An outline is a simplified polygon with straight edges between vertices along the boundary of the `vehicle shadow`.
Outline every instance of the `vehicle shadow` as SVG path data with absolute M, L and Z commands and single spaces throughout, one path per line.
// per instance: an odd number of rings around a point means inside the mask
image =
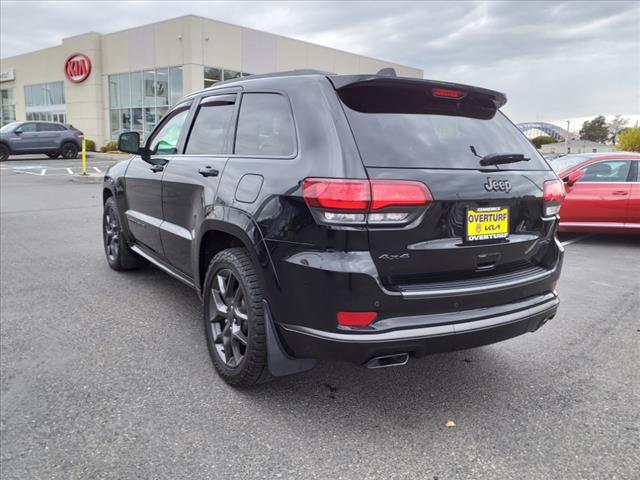
M 508 354 L 501 352 L 499 346 L 488 346 L 467 351 L 439 354 L 411 360 L 406 366 L 372 370 L 360 366 L 337 362 L 321 362 L 312 370 L 295 376 L 279 378 L 270 383 L 240 393 L 265 415 L 304 418 L 318 430 L 334 431 L 348 429 L 358 432 L 396 429 L 400 427 L 407 430 L 425 430 L 444 429 L 444 422 L 451 419 L 460 426 L 482 422 L 485 415 L 493 420 L 510 411 L 516 416 L 525 394 L 530 394 L 528 380 L 532 374 L 533 365 L 520 362 L 516 365 L 510 364 Z M 559 395 L 553 386 L 540 390 L 538 383 L 536 394 L 551 400 Z
M 285 422 L 287 418 L 303 418 L 317 430 L 333 431 L 347 428 L 359 432 L 382 429 L 440 429 L 448 418 L 458 423 L 482 421 L 485 414 L 494 419 L 508 412 L 512 415 L 527 414 L 520 407 L 532 393 L 546 400 L 539 407 L 549 409 L 549 404 L 561 406 L 574 394 L 558 387 L 553 379 L 553 366 L 545 361 L 544 351 L 526 347 L 533 333 L 521 337 L 497 344 L 474 349 L 411 359 L 406 366 L 372 370 L 345 362 L 321 361 L 312 370 L 295 375 L 276 378 L 270 382 L 248 389 L 229 388 L 240 402 L 250 404 L 268 418 L 275 418 Z M 204 342 L 200 307 L 192 290 L 153 267 L 147 267 L 127 274 L 140 291 L 164 291 L 162 301 L 185 313 L 176 328 L 175 333 L 196 342 Z M 211 364 L 204 370 L 222 384 Z M 194 361 L 208 361 L 202 349 Z M 535 376 L 535 392 L 530 391 Z

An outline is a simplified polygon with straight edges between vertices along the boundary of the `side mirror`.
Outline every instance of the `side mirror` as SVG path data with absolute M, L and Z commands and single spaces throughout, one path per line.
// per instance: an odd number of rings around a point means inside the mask
M 139 154 L 141 149 L 140 148 L 140 135 L 138 132 L 130 131 L 128 132 L 120 133 L 118 140 L 118 150 L 124 152 L 135 154 Z
M 585 174 L 585 170 L 580 169 L 582 170 L 573 171 L 566 179 L 566 184 L 570 187 L 571 187 L 581 179 Z

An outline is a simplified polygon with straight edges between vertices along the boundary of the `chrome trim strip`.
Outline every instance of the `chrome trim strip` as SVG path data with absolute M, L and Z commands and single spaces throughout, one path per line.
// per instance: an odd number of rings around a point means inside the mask
M 143 223 L 143 224 L 155 226 L 155 227 L 159 228 L 163 220 L 155 217 L 150 216 L 134 210 L 126 210 L 125 214 L 130 221 L 137 224 Z
M 160 229 L 161 229 L 175 235 L 190 241 L 194 240 L 193 239 L 193 234 L 187 229 L 176 224 L 170 222 L 164 221 L 160 225 Z
M 562 222 L 561 220 L 560 225 L 562 227 L 585 227 L 608 228 L 616 228 L 623 229 L 627 228 L 634 229 L 640 227 L 640 223 L 622 222 L 609 222 L 611 223 L 603 222 Z
M 195 289 L 195 286 L 193 282 L 184 276 L 164 265 L 152 256 L 148 254 L 136 245 L 132 245 L 130 248 L 136 253 L 150 262 L 162 270 L 188 286 Z
M 526 277 L 512 280 L 477 286 L 478 287 L 449 288 L 401 292 L 402 298 L 418 299 L 437 298 L 459 296 L 472 294 L 485 293 L 503 289 L 526 285 L 549 277 L 554 275 L 556 268 L 548 270 Z
M 428 327 L 416 328 L 377 333 L 362 333 L 348 334 L 322 331 L 303 326 L 287 324 L 279 324 L 284 330 L 317 338 L 323 340 L 345 343 L 378 343 L 417 340 L 449 335 L 461 334 L 498 327 L 546 314 L 552 315 L 559 304 L 559 299 L 555 295 L 552 300 L 536 306 L 504 315 L 473 321 Z

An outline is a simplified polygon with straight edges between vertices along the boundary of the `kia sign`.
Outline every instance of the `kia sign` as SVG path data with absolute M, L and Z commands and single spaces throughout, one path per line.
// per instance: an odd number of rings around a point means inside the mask
M 81 53 L 74 53 L 65 60 L 64 69 L 65 75 L 68 80 L 73 83 L 80 83 L 86 80 L 90 74 L 92 66 L 89 57 Z

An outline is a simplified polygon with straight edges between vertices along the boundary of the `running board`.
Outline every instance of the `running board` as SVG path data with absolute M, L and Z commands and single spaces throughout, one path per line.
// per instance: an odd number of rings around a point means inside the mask
M 147 253 L 137 245 L 131 245 L 130 249 L 140 256 L 147 260 L 154 265 L 175 278 L 190 287 L 195 289 L 196 288 L 193 282 L 187 277 L 162 263 L 152 255 Z

